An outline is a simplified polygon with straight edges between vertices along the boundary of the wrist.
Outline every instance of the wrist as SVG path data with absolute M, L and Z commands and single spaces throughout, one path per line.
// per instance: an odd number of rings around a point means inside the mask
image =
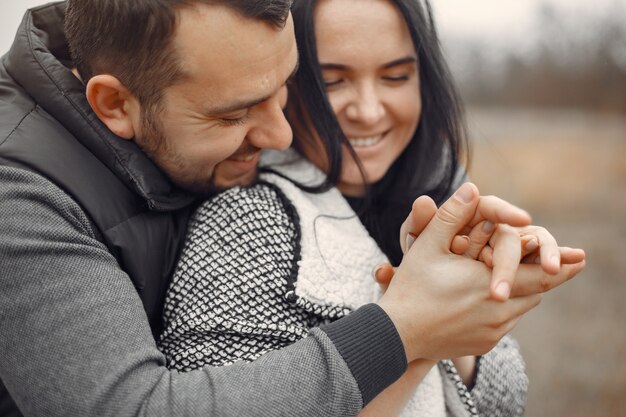
M 453 358 L 452 361 L 456 369 L 464 384 L 468 387 L 473 384 L 475 378 L 477 358 L 476 356 L 462 356 L 464 357 Z
M 413 355 L 409 350 L 410 344 L 407 337 L 408 333 L 406 327 L 402 318 L 402 313 L 397 311 L 394 307 L 393 303 L 385 303 L 385 294 L 383 297 L 376 303 L 385 313 L 393 324 L 395 328 L 399 338 L 403 346 L 406 358 L 407 364 L 418 358 L 418 357 Z

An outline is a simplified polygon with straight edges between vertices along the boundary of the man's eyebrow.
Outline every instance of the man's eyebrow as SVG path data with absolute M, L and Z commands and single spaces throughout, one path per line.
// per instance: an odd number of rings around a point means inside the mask
M 417 63 L 417 58 L 413 56 L 408 56 L 406 57 L 400 58 L 384 64 L 382 67 L 386 69 L 394 67 L 411 63 Z M 341 64 L 329 63 L 320 63 L 320 68 L 328 70 L 346 70 L 351 68 L 346 65 Z
M 232 103 L 222 107 L 211 109 L 206 114 L 226 114 L 252 107 L 269 99 L 274 93 L 265 96 L 247 101 L 240 101 Z M 299 67 L 299 59 L 294 68 L 283 85 L 290 81 L 295 75 Z

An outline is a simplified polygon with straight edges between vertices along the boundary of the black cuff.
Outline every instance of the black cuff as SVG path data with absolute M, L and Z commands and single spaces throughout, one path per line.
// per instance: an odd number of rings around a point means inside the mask
M 405 350 L 399 335 L 393 323 L 383 309 L 376 304 L 367 304 L 349 315 L 330 324 L 320 327 L 332 341 L 351 371 L 360 389 L 364 406 L 368 403 L 377 395 L 394 382 L 405 372 L 407 365 Z

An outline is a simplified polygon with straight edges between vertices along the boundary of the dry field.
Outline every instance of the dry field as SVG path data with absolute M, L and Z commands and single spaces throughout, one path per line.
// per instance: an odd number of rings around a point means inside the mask
M 498 195 L 528 210 L 533 216 L 534 223 L 548 227 L 562 245 L 581 247 L 587 252 L 587 267 L 578 277 L 544 296 L 542 304 L 525 316 L 513 332 L 520 342 L 528 367 L 531 384 L 526 415 L 531 417 L 578 416 L 626 417 L 626 115 L 593 115 L 574 111 L 504 110 L 470 108 L 468 114 L 473 150 L 471 174 L 482 193 Z

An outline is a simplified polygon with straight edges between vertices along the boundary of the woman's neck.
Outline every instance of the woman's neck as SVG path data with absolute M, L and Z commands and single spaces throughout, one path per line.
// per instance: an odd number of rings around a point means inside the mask
M 357 198 L 361 198 L 365 197 L 366 191 L 366 187 L 362 184 L 354 184 L 342 183 L 341 181 L 337 184 L 337 188 L 344 196 Z

